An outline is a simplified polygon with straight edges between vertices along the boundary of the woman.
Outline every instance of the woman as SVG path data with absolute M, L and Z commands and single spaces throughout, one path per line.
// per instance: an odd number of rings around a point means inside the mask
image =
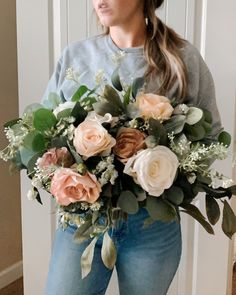
M 215 99 L 213 80 L 209 70 L 195 47 L 179 37 L 176 33 L 161 22 L 155 15 L 155 10 L 161 6 L 164 0 L 93 0 L 94 8 L 106 33 L 83 41 L 73 43 L 64 49 L 44 96 L 44 102 L 50 92 L 56 92 L 69 101 L 77 86 L 77 85 L 66 79 L 66 71 L 70 66 L 80 72 L 80 83 L 93 87 L 95 75 L 100 69 L 104 70 L 105 77 L 109 80 L 118 62 L 121 79 L 126 83 L 130 83 L 136 77 L 144 76 L 146 82 L 144 88 L 145 92 L 161 94 L 171 98 L 176 98 L 187 103 L 192 103 L 213 112 L 213 129 L 210 137 L 215 138 L 221 129 L 221 125 Z M 133 215 L 129 215 L 127 221 L 119 221 L 115 229 L 108 231 L 115 243 L 118 252 L 116 266 L 119 284 L 120 295 L 165 295 L 178 268 L 181 254 L 181 231 L 179 222 L 163 223 L 158 220 L 146 229 L 142 229 L 143 221 L 148 216 L 147 209 L 143 208 Z M 89 242 L 85 242 L 81 245 L 75 244 L 72 237 L 77 227 L 71 225 L 65 231 L 58 227 L 56 234 L 46 287 L 46 295 L 93 295 L 105 294 L 112 272 L 104 266 L 100 255 L 102 238 L 97 241 L 91 273 L 85 278 L 81 280 L 80 257 Z

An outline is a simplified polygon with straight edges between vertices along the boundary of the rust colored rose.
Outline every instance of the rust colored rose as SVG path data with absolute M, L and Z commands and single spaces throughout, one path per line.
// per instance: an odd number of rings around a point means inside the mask
M 141 149 L 145 148 L 145 140 L 146 134 L 136 129 L 132 128 L 129 128 L 123 127 L 121 128 L 120 128 L 117 134 L 115 147 L 113 149 L 114 154 L 118 157 L 121 162 L 126 163 L 128 159 Z

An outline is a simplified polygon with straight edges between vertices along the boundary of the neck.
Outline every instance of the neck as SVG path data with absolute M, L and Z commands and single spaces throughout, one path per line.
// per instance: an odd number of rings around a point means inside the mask
M 145 42 L 146 36 L 146 25 L 144 19 L 142 24 L 137 25 L 138 22 L 132 24 L 134 25 L 124 26 L 126 25 L 120 26 L 113 26 L 109 28 L 109 32 L 112 39 L 115 44 L 120 48 L 126 48 L 143 46 Z

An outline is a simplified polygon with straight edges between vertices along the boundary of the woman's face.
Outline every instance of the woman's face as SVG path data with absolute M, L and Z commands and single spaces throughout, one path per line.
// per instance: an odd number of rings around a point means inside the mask
M 96 12 L 102 25 L 106 27 L 117 26 L 122 26 L 130 23 L 133 19 L 137 20 L 137 16 L 141 18 L 143 18 L 143 0 L 93 0 L 93 5 Z

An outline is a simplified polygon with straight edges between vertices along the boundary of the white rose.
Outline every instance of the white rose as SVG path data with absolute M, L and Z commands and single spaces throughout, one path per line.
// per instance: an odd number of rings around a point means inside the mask
M 75 102 L 74 102 L 69 101 L 65 102 L 61 104 L 57 105 L 59 106 L 57 107 L 53 110 L 53 114 L 57 117 L 57 116 L 60 112 L 65 110 L 68 109 L 73 109 L 75 105 Z
M 143 189 L 151 195 L 158 197 L 163 193 L 165 189 L 170 188 L 173 183 L 179 164 L 177 156 L 168 148 L 164 146 L 157 146 L 153 149 L 149 148 L 141 151 L 129 159 L 125 166 L 124 171 L 127 174 L 133 177 L 135 182 L 140 185 Z

